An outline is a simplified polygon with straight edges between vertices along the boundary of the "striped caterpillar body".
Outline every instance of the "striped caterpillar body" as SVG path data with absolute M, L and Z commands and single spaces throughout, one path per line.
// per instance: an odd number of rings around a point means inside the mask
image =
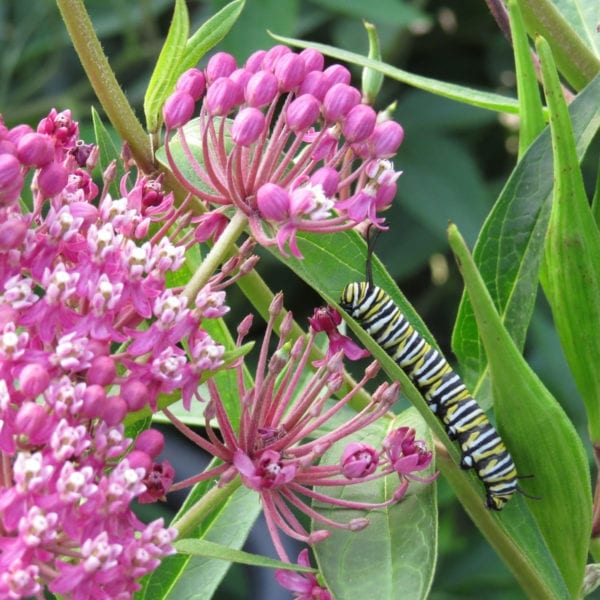
M 392 358 L 398 364 L 424 396 L 431 410 L 442 422 L 450 438 L 458 441 L 462 452 L 461 465 L 463 469 L 474 468 L 486 488 L 486 507 L 500 511 L 518 489 L 516 467 L 500 436 L 466 388 L 460 377 L 455 373 L 442 355 L 428 343 L 411 325 L 387 293 L 369 282 L 356 282 L 348 285 L 343 290 L 340 301 L 342 308 L 362 326 Z

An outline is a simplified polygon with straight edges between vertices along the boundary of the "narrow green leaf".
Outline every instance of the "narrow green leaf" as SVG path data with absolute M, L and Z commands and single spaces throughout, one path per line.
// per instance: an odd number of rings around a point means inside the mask
M 411 482 L 404 499 L 390 507 L 373 510 L 366 514 L 362 511 L 337 508 L 324 508 L 321 502 L 317 508 L 320 513 L 339 522 L 348 522 L 354 518 L 367 516 L 370 525 L 364 530 L 356 532 L 333 529 L 328 539 L 314 547 L 320 569 L 329 589 L 336 598 L 367 598 L 376 588 L 378 598 L 393 598 L 400 589 L 403 597 L 415 599 L 427 597 L 434 573 L 437 553 L 437 507 L 435 485 Z M 389 498 L 400 484 L 396 473 L 385 478 L 342 488 L 319 488 L 320 492 L 348 501 L 365 502 L 383 502 Z M 386 434 L 393 429 L 403 426 L 414 427 L 417 433 L 416 438 L 425 440 L 428 448 L 432 448 L 432 438 L 424 422 L 414 409 L 409 409 L 388 424 L 380 423 L 362 432 L 361 441 L 378 448 Z M 344 444 L 336 444 L 323 458 L 325 464 L 338 463 Z M 427 470 L 418 473 L 422 478 L 433 475 L 433 463 Z M 313 521 L 314 529 L 322 525 Z
M 112 137 L 103 122 L 97 111 L 92 106 L 92 118 L 96 142 L 99 148 L 99 159 L 98 164 L 103 173 L 113 160 L 116 161 L 116 170 L 115 177 L 109 188 L 110 193 L 116 198 L 120 196 L 119 183 L 125 172 L 122 162 L 119 159 L 120 153 L 114 142 Z
M 600 60 L 584 42 L 561 14 L 552 0 L 518 1 L 529 33 L 532 38 L 538 35 L 543 36 L 549 44 L 561 73 L 576 90 L 582 90 L 600 71 Z
M 157 600 L 171 598 L 211 599 L 231 564 L 220 558 L 215 558 L 211 555 L 198 556 L 178 554 L 164 560 L 156 571 L 144 581 L 144 587 L 137 597 L 150 600 Z M 241 548 L 261 509 L 257 493 L 242 486 L 237 489 L 218 509 L 203 521 L 201 526 L 188 537 L 197 538 L 234 549 Z M 215 485 L 210 481 L 194 487 L 179 514 L 183 513 Z
M 179 75 L 183 71 L 179 70 L 189 32 L 189 17 L 185 0 L 176 0 L 173 16 L 166 39 L 149 82 L 144 101 L 144 110 L 147 128 L 150 133 L 157 132 L 162 122 L 162 117 L 160 113 L 163 104 L 168 95 L 172 90 Z
M 545 126 L 544 114 L 537 80 L 526 30 L 517 0 L 510 0 L 508 4 L 512 39 L 514 51 L 518 98 L 521 107 L 520 114 L 519 139 L 519 158 L 521 157 Z
M 478 527 L 507 564 L 521 584 L 536 598 L 557 598 L 568 597 L 567 589 L 530 513 L 521 498 L 514 498 L 500 514 L 485 510 L 482 484 L 473 473 L 461 470 L 458 465 L 460 455 L 457 447 L 450 442 L 441 424 L 430 411 L 422 397 L 399 366 L 351 319 L 349 323 L 354 332 L 379 361 L 390 378 L 401 382 L 403 392 L 415 406 L 436 436 L 443 441 L 451 457 L 444 461 L 443 470 L 444 474 L 461 494 L 459 498 Z M 325 300 L 331 304 L 337 303 L 343 287 L 350 281 L 364 281 L 365 242 L 354 232 L 344 232 L 339 234 L 324 236 L 302 234 L 298 236 L 299 248 L 304 256 L 303 260 L 278 258 L 320 293 Z M 379 261 L 375 259 L 373 265 L 374 281 L 386 290 L 411 323 L 431 344 L 436 345 L 426 327 L 396 286 Z
M 370 59 L 365 56 L 323 44 L 315 43 L 277 35 L 271 33 L 273 38 L 288 45 L 304 48 L 314 48 L 326 55 L 345 62 L 376 70 L 390 78 L 437 95 L 482 108 L 511 113 L 518 113 L 519 109 L 518 102 L 514 99 L 492 93 L 477 90 L 454 84 L 444 82 L 413 74 L 388 64 Z
M 279 569 L 284 568 L 287 570 L 302 572 L 314 572 L 315 569 L 288 563 L 260 555 L 256 555 L 202 539 L 185 539 L 180 541 L 176 541 L 174 545 L 179 553 L 195 556 L 200 556 L 248 565 Z
M 572 597 L 579 595 L 583 578 L 591 529 L 592 511 L 590 478 L 586 454 L 577 432 L 560 406 L 529 367 L 505 329 L 465 244 L 455 226 L 449 226 L 450 245 L 457 258 L 475 313 L 486 352 L 489 360 L 498 427 L 511 451 L 521 475 L 534 475 L 531 479 L 523 480 L 520 485 L 529 493 L 541 498 L 527 503 L 554 558 Z
M 600 371 L 597 367 L 596 358 L 600 352 L 600 305 L 598 301 L 600 294 L 600 235 L 587 200 L 568 111 L 562 95 L 550 48 L 543 38 L 538 38 L 537 46 L 541 61 L 544 88 L 551 116 L 551 126 L 555 185 L 554 200 L 548 233 L 542 282 L 551 306 L 554 320 L 564 352 L 587 410 L 590 434 L 593 442 L 600 441 Z
M 536 140 L 512 173 L 482 229 L 473 253 L 474 258 L 502 320 L 519 349 L 523 347 L 535 300 L 541 259 L 550 212 L 553 181 L 553 166 L 549 129 L 545 129 Z M 462 300 L 452 339 L 453 349 L 459 360 L 464 378 L 472 391 L 485 405 L 486 395 L 480 393 L 485 379 L 487 362 L 480 340 L 471 304 L 465 293 Z M 570 112 L 577 148 L 577 155 L 581 160 L 600 127 L 600 77 L 598 77 L 571 103 Z
M 190 68 L 194 67 L 203 56 L 207 52 L 217 44 L 225 37 L 237 20 L 241 13 L 245 4 L 245 0 L 234 0 L 228 4 L 201 26 L 190 38 L 187 42 L 181 64 L 179 66 L 178 75 Z

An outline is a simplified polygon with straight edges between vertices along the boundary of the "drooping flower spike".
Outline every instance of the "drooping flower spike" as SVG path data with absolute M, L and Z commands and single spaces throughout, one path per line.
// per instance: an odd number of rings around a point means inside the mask
M 404 138 L 401 125 L 389 120 L 380 122 L 373 108 L 361 102 L 361 93 L 351 86 L 349 70 L 337 64 L 324 69 L 324 57 L 310 48 L 296 54 L 285 46 L 276 46 L 268 51 L 257 51 L 239 69 L 232 55 L 220 52 L 211 58 L 204 72 L 193 69 L 183 75 L 163 108 L 164 121 L 167 127 L 166 154 L 170 167 L 184 187 L 204 201 L 210 211 L 199 219 L 198 239 L 219 234 L 233 208 L 247 216 L 253 236 L 262 245 L 277 245 L 285 256 L 287 246 L 295 256 L 301 257 L 296 241 L 296 231 L 330 232 L 348 229 L 367 219 L 382 228 L 383 219 L 377 214 L 389 207 L 396 190 L 397 173 L 390 161 Z M 198 117 L 192 120 L 198 100 L 201 104 Z M 177 158 L 171 147 L 175 144 L 180 150 Z

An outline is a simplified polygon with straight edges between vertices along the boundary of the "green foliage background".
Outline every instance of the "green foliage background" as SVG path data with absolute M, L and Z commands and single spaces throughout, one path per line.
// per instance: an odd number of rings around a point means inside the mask
M 387 216 L 391 231 L 380 238 L 377 254 L 428 326 L 447 356 L 451 356 L 450 338 L 463 287 L 448 247 L 446 229 L 449 219 L 457 224 L 470 247 L 516 160 L 516 140 L 511 119 L 439 98 L 387 80 L 378 98 L 377 109 L 397 100 L 395 115 L 407 132 L 395 166 L 403 170 L 397 200 Z M 247 0 L 246 8 L 230 35 L 216 49 L 233 53 L 241 62 L 254 50 L 275 44 L 266 29 L 281 35 L 326 43 L 359 53 L 367 52 L 367 39 L 360 19 L 371 21 L 379 31 L 384 62 L 424 76 L 515 96 L 512 52 L 481 0 L 464 0 L 460 3 L 345 0 Z M 24 122 L 35 124 L 53 106 L 60 110 L 69 107 L 82 125 L 84 138 L 92 139 L 90 105 L 97 105 L 52 0 L 36 0 L 35 5 L 17 0 L 4 0 L 0 5 L 0 109 L 8 126 Z M 168 27 L 173 6 L 172 0 L 89 0 L 85 3 L 116 74 L 140 117 L 142 99 Z M 435 599 L 476 598 L 485 590 L 486 598 L 523 598 L 512 576 L 471 523 L 442 480 L 440 484 L 440 556 L 431 597 Z M 582 404 L 567 367 L 545 302 L 539 300 L 526 344 L 526 359 L 560 403 L 586 439 Z M 259 269 L 272 288 L 286 290 L 286 304 L 301 322 L 320 299 L 266 253 Z M 248 597 L 247 572 L 238 567 L 218 597 L 235 599 Z M 226 2 L 188 1 L 193 30 Z M 360 70 L 354 70 L 355 83 L 360 84 Z M 248 310 L 241 298 L 238 311 Z

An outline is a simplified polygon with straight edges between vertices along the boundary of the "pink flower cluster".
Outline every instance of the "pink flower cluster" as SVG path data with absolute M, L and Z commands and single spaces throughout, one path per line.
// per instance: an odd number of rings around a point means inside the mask
M 114 199 L 107 192 L 115 170 L 113 165 L 106 170 L 102 194 L 90 177 L 99 150 L 78 140 L 78 126 L 67 112 L 52 111 L 34 131 L 26 125 L 8 129 L 0 117 L 0 458 L 0 598 L 16 598 L 40 594 L 43 587 L 70 598 L 127 598 L 139 587 L 137 581 L 173 552 L 174 529 L 166 529 L 160 519 L 147 525 L 138 520 L 130 508 L 133 500 L 149 501 L 164 496 L 175 474 L 167 463 L 154 462 L 163 447 L 162 435 L 148 429 L 134 441 L 125 437 L 123 420 L 129 413 L 157 406 L 160 394 L 179 393 L 189 405 L 203 376 L 223 366 L 223 349 L 202 328 L 202 320 L 222 316 L 227 310 L 222 289 L 245 259 L 236 256 L 198 294 L 193 305 L 165 285 L 165 276 L 183 265 L 185 244 L 175 243 L 164 233 L 180 215 L 173 207 L 172 195 L 163 193 L 159 181 L 139 177 L 129 190 L 126 177 L 120 184 L 121 197 Z M 161 223 L 154 237 L 148 236 L 152 222 Z
M 390 206 L 395 194 L 398 175 L 390 161 L 404 138 L 401 126 L 392 120 L 378 121 L 378 115 L 372 107 L 362 102 L 360 92 L 350 85 L 350 72 L 338 63 L 324 69 L 324 58 L 319 52 L 308 49 L 296 54 L 284 46 L 276 46 L 268 51 L 256 51 L 240 68 L 230 54 L 218 53 L 210 59 L 204 72 L 193 68 L 182 75 L 163 109 L 164 121 L 167 127 L 166 154 L 170 167 L 183 185 L 212 209 L 200 218 L 197 232 L 198 240 L 218 235 L 227 223 L 232 207 L 247 216 L 253 237 L 262 245 L 277 245 L 284 256 L 286 244 L 296 257 L 302 257 L 296 242 L 296 231 L 331 232 L 352 228 L 366 219 L 381 227 L 383 219 L 376 214 Z M 192 120 L 198 101 L 201 105 L 198 117 Z

